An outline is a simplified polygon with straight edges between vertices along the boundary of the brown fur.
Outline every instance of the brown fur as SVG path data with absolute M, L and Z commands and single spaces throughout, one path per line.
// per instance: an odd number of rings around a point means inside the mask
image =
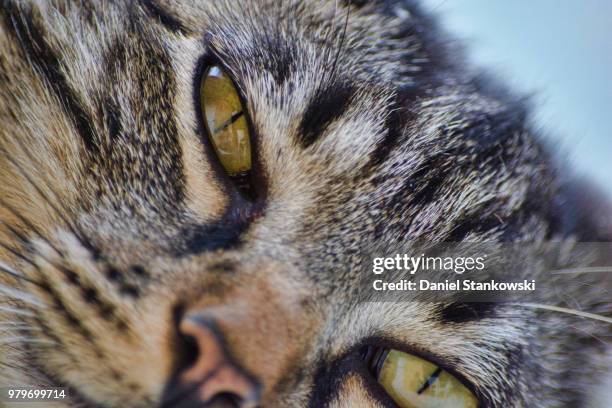
M 67 386 L 74 397 L 66 406 L 99 407 L 157 407 L 180 365 L 181 344 L 175 321 L 190 312 L 200 312 L 214 320 L 233 359 L 263 386 L 261 406 L 383 407 L 389 402 L 355 355 L 363 344 L 386 342 L 444 362 L 472 385 L 484 406 L 573 407 L 588 405 L 609 373 L 611 324 L 513 306 L 498 306 L 491 315 L 450 323 L 439 318 L 441 305 L 414 297 L 398 303 L 360 303 L 356 296 L 365 252 L 401 246 L 412 240 L 449 241 L 489 240 L 494 241 L 603 240 L 602 225 L 575 200 L 550 154 L 530 128 L 523 102 L 467 73 L 461 59 L 430 18 L 411 2 L 300 2 L 158 1 L 94 2 L 2 0 L 0 27 L 0 263 L 0 283 L 15 292 L 1 301 L 0 322 L 19 326 L 0 330 L 0 381 L 3 386 Z M 195 95 L 205 56 L 213 54 L 226 66 L 244 97 L 254 132 L 256 199 L 247 201 L 223 173 L 206 141 Z M 566 287 L 569 298 L 579 299 L 582 310 L 610 317 L 609 282 L 593 276 L 589 286 Z

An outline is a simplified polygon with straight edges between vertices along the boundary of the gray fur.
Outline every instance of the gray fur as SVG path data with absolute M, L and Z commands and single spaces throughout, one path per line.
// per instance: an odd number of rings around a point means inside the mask
M 453 44 L 412 1 L 375 1 L 352 5 L 331 1 L 242 2 L 224 1 L 90 2 L 2 0 L 0 27 L 0 263 L 2 287 L 13 289 L 0 308 L 1 323 L 26 325 L 27 330 L 0 328 L 1 385 L 66 385 L 77 395 L 72 407 L 156 407 L 174 370 L 176 352 L 171 346 L 174 307 L 230 301 L 234 293 L 242 293 L 246 302 L 258 298 L 257 287 L 268 289 L 283 307 L 268 313 L 266 300 L 251 306 L 273 322 L 277 316 L 296 341 L 279 347 L 265 330 L 253 329 L 260 349 L 244 349 L 230 327 L 226 335 L 234 353 L 256 372 L 255 354 L 278 357 L 263 368 L 264 406 L 380 406 L 360 376 L 334 368 L 366 340 L 379 336 L 444 359 L 476 388 L 484 406 L 543 407 L 605 406 L 608 401 L 598 388 L 609 381 L 611 324 L 516 306 L 499 306 L 491 316 L 452 324 L 439 319 L 440 305 L 429 302 L 359 303 L 354 296 L 365 251 L 403 246 L 412 241 L 477 241 L 611 240 L 604 229 L 610 214 L 590 213 L 590 202 L 581 202 L 572 183 L 531 128 L 526 102 L 470 71 Z M 212 54 L 224 63 L 244 97 L 253 127 L 261 185 L 255 204 L 244 201 L 218 167 L 204 136 L 195 96 L 203 57 Z M 582 310 L 612 317 L 609 279 L 603 276 L 592 285 L 567 288 Z M 315 110 L 330 102 L 328 112 Z

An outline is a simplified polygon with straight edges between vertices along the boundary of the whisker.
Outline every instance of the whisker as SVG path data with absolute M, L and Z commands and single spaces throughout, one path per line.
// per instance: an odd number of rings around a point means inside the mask
M 339 43 L 333 64 L 332 65 L 330 80 L 333 81 L 333 80 L 337 74 L 337 67 L 338 61 L 344 49 L 347 32 L 348 25 L 350 13 L 350 5 L 351 7 L 350 0 L 347 7 L 346 16 L 344 23 L 343 29 L 341 34 Z
M 28 277 L 23 275 L 14 269 L 12 268 L 0 261 L 0 272 L 3 272 L 20 280 L 24 280 L 25 281 L 36 285 L 40 287 L 41 286 L 43 286 L 38 282 Z
M 41 328 L 29 326 L 23 326 L 17 327 L 0 327 L 0 339 L 4 335 L 14 335 L 21 334 L 36 335 L 40 335 L 39 333 L 45 334 Z
M 32 265 L 32 266 L 36 266 L 36 265 L 33 261 L 23 254 L 16 249 L 2 242 L 0 242 L 0 247 L 4 248 L 6 250 L 22 260 Z
M 3 229 L 13 236 L 17 241 L 16 243 L 20 244 L 21 248 L 25 251 L 30 252 L 31 248 L 31 243 L 27 237 L 8 224 L 0 220 L 0 225 L 6 227 Z M 25 256 L 23 252 L 19 252 L 23 256 Z M 5 243 L 3 246 L 8 249 Z M 18 249 L 12 248 L 16 251 Z
M 343 34 L 339 38 L 339 46 L 335 47 L 335 39 L 331 39 L 336 33 L 336 27 L 338 11 L 338 0 L 334 1 L 334 9 L 330 25 L 327 29 L 322 39 L 325 46 L 322 52 L 324 60 L 325 68 L 319 80 L 313 93 L 313 95 L 319 95 L 324 87 L 332 83 L 336 74 L 336 65 L 340 54 L 341 54 L 350 11 L 350 3 L 347 11 L 346 22 Z
M 582 311 L 578 310 L 561 307 L 557 306 L 533 303 L 510 303 L 513 305 L 521 306 L 529 308 L 538 309 L 556 312 L 567 314 L 590 319 L 600 321 L 607 323 L 612 324 L 612 318 L 600 315 Z
M 21 370 L 25 367 L 8 363 L 4 361 L 0 361 L 0 366 L 3 366 L 15 369 L 16 370 Z M 3 375 L 5 374 L 4 372 Z
M 37 344 L 56 345 L 56 342 L 50 340 L 33 338 L 22 337 L 14 336 L 9 337 L 0 338 L 0 344 L 8 344 L 16 342 L 20 343 Z
M 7 223 L 1 220 L 0 221 L 0 225 L 4 226 L 6 231 L 7 231 L 17 239 L 23 246 L 27 246 L 29 242 L 28 238 L 16 229 Z
M 48 306 L 34 297 L 30 294 L 16 289 L 0 285 L 0 294 L 3 294 L 15 300 L 22 301 L 29 304 L 40 307 L 46 307 Z
M 38 327 L 32 326 L 28 324 L 24 323 L 12 322 L 6 322 L 4 323 L 0 323 L 0 330 L 6 330 L 4 331 L 13 330 L 25 330 L 38 331 L 42 331 L 42 329 Z
M 26 227 L 49 245 L 60 255 L 62 254 L 60 250 L 53 245 L 53 244 L 36 226 L 13 207 L 0 198 L 0 205 L 6 208 L 26 226 Z M 10 225 L 5 222 L 0 221 L 8 228 L 12 231 L 14 230 Z
M 550 271 L 551 274 L 568 274 L 591 273 L 612 273 L 612 266 L 603 266 L 599 267 L 589 267 L 573 268 L 554 270 Z
M 29 317 L 33 317 L 36 315 L 35 314 L 28 310 L 21 309 L 17 309 L 9 306 L 1 306 L 0 304 L 0 312 L 5 312 L 17 315 Z
M 70 221 L 65 216 L 55 204 L 42 189 L 30 176 L 22 167 L 19 163 L 15 161 L 7 151 L 0 146 L 0 151 L 5 153 L 7 159 L 13 166 L 26 180 L 36 191 L 41 198 L 49 205 L 54 212 L 64 223 L 70 231 L 81 243 L 83 245 L 91 251 L 94 252 L 95 249 L 86 237 L 83 231 Z M 18 140 L 23 152 L 28 155 L 28 149 Z M 62 202 L 53 190 L 50 190 L 54 197 L 56 202 Z M 52 185 L 51 183 L 47 183 L 48 185 Z
M 11 247 L 5 244 L 0 241 L 0 246 L 12 253 L 16 256 L 30 264 L 40 271 L 39 266 L 32 260 L 27 257 L 22 253 Z M 7 273 L 19 279 L 22 279 L 34 284 L 44 289 L 46 288 L 46 285 L 35 281 L 21 275 L 13 269 L 6 267 L 10 270 Z M 37 255 L 43 259 L 51 265 L 59 270 L 65 274 L 66 269 L 64 268 L 55 261 L 42 253 L 37 253 Z M 1 267 L 6 266 L 0 262 L 0 272 L 6 271 Z
M 580 332 L 598 341 L 603 344 L 607 345 L 611 344 L 611 343 L 598 336 L 583 329 L 579 327 L 574 325 L 570 325 L 571 328 Z

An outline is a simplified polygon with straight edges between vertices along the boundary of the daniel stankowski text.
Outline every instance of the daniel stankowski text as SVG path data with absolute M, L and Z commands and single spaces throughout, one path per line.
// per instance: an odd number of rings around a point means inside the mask
M 27 402 L 31 403 L 38 402 L 50 402 L 54 401 L 57 402 L 67 400 L 69 397 L 67 388 L 46 388 L 24 387 L 2 387 L 0 390 L 0 402 Z

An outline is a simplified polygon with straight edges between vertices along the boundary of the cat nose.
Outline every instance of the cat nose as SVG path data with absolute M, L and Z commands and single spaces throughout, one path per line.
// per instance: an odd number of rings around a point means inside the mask
M 185 316 L 179 326 L 180 335 L 184 337 L 190 345 L 189 358 L 187 363 L 177 374 L 176 383 L 178 392 L 182 394 L 181 403 L 170 405 L 174 407 L 224 407 L 247 408 L 256 407 L 260 400 L 260 386 L 233 361 L 224 346 L 223 340 L 217 330 L 213 321 L 199 315 Z

